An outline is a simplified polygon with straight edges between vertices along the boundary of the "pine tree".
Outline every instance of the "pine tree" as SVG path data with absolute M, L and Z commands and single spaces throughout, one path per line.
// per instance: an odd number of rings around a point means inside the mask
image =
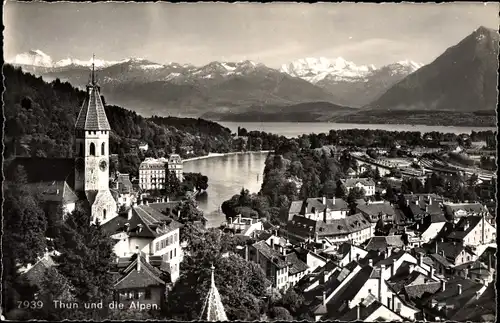
M 74 287 L 74 294 L 76 299 L 81 302 L 108 300 L 111 295 L 113 283 L 112 276 L 110 272 L 114 258 L 113 247 L 113 242 L 102 229 L 99 225 L 90 225 L 90 212 L 84 208 L 79 207 L 67 218 L 60 231 L 60 237 L 56 240 L 58 252 L 62 253 L 54 258 L 58 264 L 58 271 L 67 278 L 69 283 Z

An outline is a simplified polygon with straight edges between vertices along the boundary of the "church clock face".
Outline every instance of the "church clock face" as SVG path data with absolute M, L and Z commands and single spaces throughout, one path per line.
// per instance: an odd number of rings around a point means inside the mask
M 84 162 L 83 158 L 77 158 L 75 164 L 76 162 L 76 169 L 79 171 L 83 171 L 84 169 Z
M 99 167 L 101 171 L 106 171 L 107 169 L 107 162 L 105 160 L 101 160 L 100 164 L 99 162 Z

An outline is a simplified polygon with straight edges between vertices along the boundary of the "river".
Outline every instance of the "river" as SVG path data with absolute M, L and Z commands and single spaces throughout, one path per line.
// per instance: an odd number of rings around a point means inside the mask
M 226 200 L 239 193 L 243 187 L 251 192 L 258 192 L 262 184 L 262 179 L 265 162 L 268 153 L 253 152 L 251 153 L 226 155 L 224 156 L 216 156 L 202 159 L 187 161 L 183 162 L 183 172 L 199 172 L 208 177 L 208 182 L 209 186 L 205 194 L 198 197 L 198 203 L 208 221 L 208 227 L 214 227 L 218 226 L 226 219 L 222 212 L 218 212 L 220 205 Z
M 496 130 L 496 127 L 471 127 L 445 126 L 411 125 L 379 124 L 358 124 L 338 123 L 316 122 L 301 123 L 283 122 L 226 122 L 216 121 L 220 124 L 228 128 L 233 132 L 237 131 L 238 127 L 242 127 L 249 131 L 254 130 L 268 132 L 289 137 L 295 137 L 303 134 L 316 133 L 327 133 L 331 130 L 358 129 L 375 129 L 391 131 L 420 131 L 422 134 L 428 132 L 436 131 L 440 132 L 460 134 L 465 133 L 470 134 L 471 130 L 479 131 Z

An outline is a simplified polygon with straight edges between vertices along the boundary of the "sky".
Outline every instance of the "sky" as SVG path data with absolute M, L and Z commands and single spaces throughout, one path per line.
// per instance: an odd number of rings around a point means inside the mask
M 500 22 L 498 17 L 499 3 L 469 3 L 463 2 L 435 4 L 431 3 L 421 4 L 402 3 L 396 4 L 326 3 L 311 4 L 305 3 L 239 3 L 235 4 L 225 3 L 75 3 L 67 2 L 53 3 L 33 2 L 25 3 L 8 0 L 4 5 L 4 56 L 7 60 L 31 49 L 38 49 L 49 55 L 55 61 L 68 57 L 87 60 L 95 53 L 97 59 L 118 60 L 131 57 L 145 58 L 158 63 L 174 62 L 201 65 L 214 61 L 239 61 L 249 59 L 275 68 L 294 60 L 307 57 L 343 58 L 359 65 L 372 64 L 379 66 L 407 59 L 426 64 L 431 62 L 447 48 L 456 44 L 480 26 L 497 29 Z

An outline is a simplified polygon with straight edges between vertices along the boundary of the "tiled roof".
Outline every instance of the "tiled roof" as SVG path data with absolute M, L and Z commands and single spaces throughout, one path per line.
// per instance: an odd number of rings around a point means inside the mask
M 427 282 L 429 283 L 422 284 L 410 285 L 404 286 L 404 290 L 407 296 L 411 299 L 418 299 L 425 295 L 426 294 L 433 294 L 439 291 L 441 287 L 441 283 L 439 282 Z
M 308 198 L 305 202 L 305 204 L 301 205 L 301 211 L 302 211 L 302 207 L 305 212 L 300 212 L 302 214 L 307 213 L 322 212 L 327 209 L 334 211 L 344 210 L 348 210 L 349 208 L 348 204 L 343 200 L 338 198 L 332 199 L 326 199 L 326 204 L 323 204 L 323 197 L 317 198 Z
M 41 284 L 45 276 L 46 271 L 51 267 L 55 266 L 56 264 L 50 255 L 46 255 L 36 262 L 33 266 L 23 273 L 30 283 L 34 285 L 38 285 Z
M 466 217 L 462 217 L 456 225 L 454 231 L 450 232 L 447 237 L 447 238 L 452 239 L 456 239 L 461 240 L 467 236 L 481 221 L 483 217 L 477 216 L 470 216 Z
M 487 211 L 483 205 L 479 203 L 462 203 L 458 204 L 448 203 L 443 206 L 445 206 L 445 210 L 447 214 L 452 215 L 456 211 L 461 211 L 461 210 L 465 211 L 469 213 L 476 213 L 478 214 L 482 212 L 487 212 Z
M 342 183 L 347 187 L 354 187 L 359 183 L 363 185 L 364 186 L 375 186 L 375 182 L 370 178 L 350 178 L 348 179 L 342 180 Z
M 453 267 L 453 263 L 452 265 L 446 258 L 439 254 L 432 254 L 428 256 L 434 261 L 438 263 L 447 268 L 449 268 Z
M 450 242 L 444 241 L 446 242 L 438 242 L 437 245 L 438 252 L 436 253 L 441 254 L 442 250 L 443 251 L 446 258 L 450 260 L 454 260 L 461 252 L 465 250 L 473 255 L 473 251 L 469 248 L 470 247 L 464 246 L 463 241 L 457 242 Z M 433 250 L 435 253 L 435 250 L 436 246 L 434 242 L 431 247 L 431 245 L 429 245 L 429 249 Z
M 299 214 L 301 212 L 303 203 L 305 202 L 301 201 L 292 201 L 291 205 L 289 209 L 289 213 L 294 213 Z
M 395 210 L 394 206 L 389 203 L 385 202 L 383 203 L 374 203 L 368 204 L 366 203 L 362 204 L 358 204 L 356 207 L 358 211 L 368 215 L 372 217 L 378 217 L 379 214 L 386 215 L 393 217 L 395 216 Z
M 287 267 L 287 263 L 282 259 L 283 257 L 279 252 L 273 249 L 264 241 L 255 242 L 252 246 L 260 252 L 260 254 L 272 262 L 279 268 L 283 268 Z
M 168 163 L 171 164 L 182 164 L 182 160 L 180 156 L 181 155 L 175 154 L 171 154 L 169 158 L 169 159 Z
M 316 221 L 295 215 L 292 219 L 292 221 L 287 224 L 287 230 L 292 233 L 296 234 L 303 237 L 313 236 L 317 233 L 319 237 L 334 235 L 346 235 L 353 232 L 358 232 L 371 226 L 371 224 L 360 212 L 359 214 L 355 214 L 342 219 L 330 220 L 326 223 L 322 221 Z
M 480 297 L 463 307 L 449 319 L 453 321 L 464 322 L 468 321 L 477 322 L 481 321 L 484 322 L 491 322 L 495 321 L 497 305 L 496 299 L 497 299 L 495 290 L 494 283 L 491 283 Z M 490 315 L 490 319 L 485 320 L 481 317 L 485 315 Z
M 30 183 L 29 186 L 34 190 L 41 194 L 42 199 L 47 202 L 52 202 L 75 203 L 80 199 L 78 197 L 68 184 L 67 182 L 63 181 L 53 181 L 51 182 L 46 182 Z
M 120 258 L 118 264 L 115 265 L 115 272 L 117 278 L 115 282 L 115 289 L 122 289 L 141 288 L 153 286 L 161 286 L 166 284 L 166 278 L 169 278 L 161 270 L 152 265 L 151 261 L 159 262 L 160 267 L 164 262 L 155 258 L 153 261 L 154 255 L 148 262 L 142 252 L 140 258 L 136 255 L 125 258 Z M 137 270 L 137 262 L 140 261 L 140 271 Z
M 385 251 L 388 247 L 401 248 L 404 246 L 404 242 L 401 235 L 395 235 L 391 236 L 376 236 L 371 238 L 368 242 L 365 247 L 366 250 L 371 251 L 369 250 Z
M 290 275 L 294 275 L 305 271 L 309 268 L 306 263 L 305 263 L 297 257 L 297 254 L 293 253 L 286 255 L 286 261 L 289 267 L 289 271 L 288 271 Z
M 449 318 L 461 308 L 476 297 L 476 292 L 480 291 L 484 287 L 482 284 L 469 279 L 466 279 L 461 277 L 457 277 L 447 282 L 444 291 L 440 291 L 428 297 L 424 297 L 428 300 L 434 300 L 440 303 L 442 302 L 453 306 L 453 309 L 448 309 L 446 316 Z M 462 285 L 461 286 L 461 294 L 458 293 L 458 284 Z
M 107 119 L 103 103 L 100 96 L 99 89 L 97 86 L 88 86 L 88 94 L 83 104 L 79 114 L 75 125 L 75 129 L 83 130 L 100 131 L 110 131 L 111 128 Z

